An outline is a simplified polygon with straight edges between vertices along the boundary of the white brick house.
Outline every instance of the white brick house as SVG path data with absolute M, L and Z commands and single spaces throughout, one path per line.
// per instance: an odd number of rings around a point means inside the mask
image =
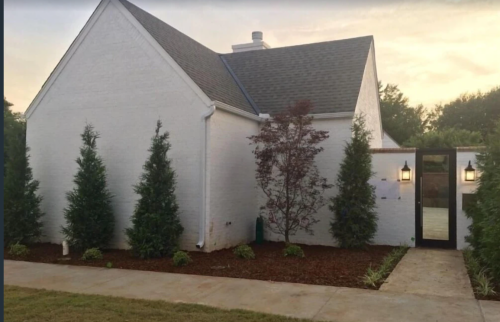
M 373 36 L 272 49 L 262 41 L 262 33 L 254 33 L 253 43 L 234 46 L 232 54 L 217 54 L 125 0 L 103 0 L 50 76 L 26 112 L 27 120 L 27 143 L 31 150 L 31 162 L 35 178 L 40 180 L 40 193 L 43 197 L 44 231 L 46 241 L 61 243 L 60 227 L 64 224 L 63 209 L 67 206 L 66 193 L 73 188 L 73 176 L 78 168 L 75 162 L 81 143 L 80 136 L 86 122 L 92 123 L 100 134 L 98 148 L 107 168 L 109 189 L 114 193 L 113 205 L 117 223 L 113 247 L 127 248 L 124 229 L 129 227 L 137 197 L 132 186 L 138 182 L 157 119 L 161 118 L 165 130 L 169 131 L 172 148 L 170 156 L 177 174 L 177 195 L 184 232 L 181 242 L 183 249 L 211 251 L 253 240 L 260 199 L 254 176 L 255 164 L 247 136 L 258 133 L 260 122 L 269 114 L 273 114 L 297 99 L 310 99 L 314 105 L 315 128 L 330 131 L 330 138 L 324 142 L 325 149 L 317 159 L 319 170 L 333 184 L 343 155 L 343 146 L 351 137 L 350 127 L 355 113 L 364 113 L 373 136 L 372 148 L 382 148 L 383 134 L 381 123 Z M 317 215 L 321 222 L 314 227 L 314 236 L 299 233 L 293 237 L 293 242 L 328 245 L 336 244 L 328 231 L 331 214 L 325 206 Z M 337 192 L 335 188 L 328 191 L 328 197 Z M 277 236 L 266 237 L 275 240 Z

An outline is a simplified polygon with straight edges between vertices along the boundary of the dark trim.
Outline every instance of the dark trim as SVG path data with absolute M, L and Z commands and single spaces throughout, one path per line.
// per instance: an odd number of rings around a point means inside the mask
M 219 56 L 221 60 L 241 91 L 253 109 L 256 114 L 258 115 L 262 112 L 260 110 L 242 84 L 233 71 L 225 59 L 222 55 L 219 55 Z
M 456 149 L 417 149 L 416 154 L 415 201 L 415 225 L 416 247 L 432 247 L 456 249 L 457 245 L 456 194 L 457 184 L 456 157 L 457 153 Z M 435 154 L 448 155 L 449 157 L 449 222 L 449 240 L 435 240 L 423 239 L 423 235 L 421 219 L 421 192 L 422 162 L 422 157 L 425 155 L 437 155 Z

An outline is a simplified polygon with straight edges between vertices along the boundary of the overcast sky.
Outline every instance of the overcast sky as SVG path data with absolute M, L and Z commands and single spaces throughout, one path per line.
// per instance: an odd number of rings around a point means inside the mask
M 252 31 L 259 30 L 264 32 L 264 40 L 272 47 L 278 47 L 370 35 L 374 35 L 377 66 L 379 81 L 397 84 L 414 105 L 421 103 L 430 108 L 441 102 L 446 102 L 464 92 L 487 91 L 500 84 L 500 1 L 460 0 L 425 1 L 355 1 L 305 1 L 188 1 L 130 0 L 135 4 L 215 51 L 223 53 L 231 52 L 231 45 L 250 42 Z M 42 85 L 99 3 L 99 0 L 70 1 L 48 0 L 5 0 L 4 35 L 5 97 L 15 105 L 14 110 L 23 112 L 31 102 Z

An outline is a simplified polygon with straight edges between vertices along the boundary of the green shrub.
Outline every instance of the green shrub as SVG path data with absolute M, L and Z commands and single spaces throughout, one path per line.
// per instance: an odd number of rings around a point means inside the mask
M 467 238 L 474 250 L 474 254 L 483 266 L 484 265 L 495 280 L 500 281 L 500 191 L 500 121 L 497 122 L 495 131 L 488 137 L 485 149 L 477 155 L 477 168 L 481 174 L 477 180 L 478 184 L 475 201 L 466 211 L 467 216 L 472 219 L 472 224 L 469 226 L 470 234 Z
M 80 155 L 77 159 L 78 169 L 73 181 L 75 185 L 74 189 L 67 193 L 68 206 L 64 210 L 64 216 L 66 220 L 66 226 L 61 229 L 70 246 L 74 249 L 80 251 L 92 248 L 102 248 L 106 247 L 113 236 L 114 228 L 114 217 L 111 203 L 112 195 L 107 187 L 106 178 L 106 169 L 102 159 L 97 152 L 96 140 L 99 138 L 99 134 L 94 130 L 92 124 L 87 124 L 81 136 L 83 143 L 80 149 Z
M 487 271 L 483 269 L 476 273 L 473 278 L 475 285 L 476 283 L 475 289 L 476 293 L 485 296 L 495 295 L 496 293 L 493 286 L 491 278 L 487 276 L 486 272 Z
M 384 276 L 381 272 L 380 270 L 373 270 L 371 266 L 367 269 L 367 273 L 363 276 L 363 283 L 368 286 L 375 287 L 380 283 Z
M 132 227 L 126 230 L 128 240 L 134 254 L 141 258 L 148 258 L 170 256 L 178 249 L 179 239 L 183 231 L 178 212 L 179 208 L 175 197 L 176 175 L 168 156 L 171 146 L 168 140 L 169 136 L 168 132 L 160 133 L 162 123 L 158 120 L 155 135 L 151 138 L 150 155 L 143 167 L 144 171 L 141 176 L 139 183 L 134 188 L 139 197 L 132 219 Z
M 178 251 L 174 254 L 173 259 L 174 266 L 185 266 L 190 263 L 192 262 L 192 260 L 188 254 L 188 253 L 182 251 Z
M 337 179 L 338 194 L 331 199 L 330 209 L 333 214 L 333 219 L 331 222 L 330 228 L 333 238 L 337 240 L 340 247 L 345 248 L 361 248 L 366 246 L 374 237 L 377 230 L 377 215 L 375 209 L 376 204 L 375 191 L 375 187 L 368 182 L 373 175 L 372 166 L 372 158 L 370 150 L 370 141 L 371 135 L 370 131 L 366 129 L 364 116 L 356 116 L 352 128 L 352 139 L 344 148 L 344 158 L 340 166 Z
M 472 249 L 468 248 L 467 248 L 463 250 L 463 254 L 465 263 L 467 270 L 471 273 L 471 277 L 477 274 L 481 271 L 481 266 L 479 262 L 473 254 L 473 253 Z
M 9 149 L 5 151 L 9 156 L 6 166 L 6 171 L 4 179 L 4 205 L 3 209 L 4 219 L 4 242 L 6 246 L 17 243 L 28 244 L 38 241 L 42 234 L 42 228 L 41 217 L 44 215 L 40 208 L 42 197 L 36 194 L 40 183 L 33 179 L 32 169 L 29 165 L 29 161 L 28 148 L 24 139 L 20 139 L 16 135 L 9 138 Z M 17 133 L 24 137 L 24 133 Z M 15 133 L 10 132 L 12 136 Z
M 237 247 L 236 247 L 233 252 L 237 257 L 244 259 L 254 259 L 255 257 L 255 255 L 251 247 L 247 245 L 241 245 Z
M 113 266 L 112 262 L 107 262 L 106 267 L 107 268 L 112 268 Z
M 102 253 L 99 249 L 95 248 L 90 248 L 85 251 L 82 257 L 82 260 L 86 261 L 89 260 L 95 260 L 102 259 L 103 257 Z
M 291 256 L 300 257 L 302 258 L 306 256 L 300 246 L 291 244 L 289 244 L 285 247 L 284 252 L 284 256 L 286 257 Z
M 10 247 L 9 254 L 13 256 L 21 258 L 25 258 L 29 255 L 30 251 L 27 246 L 17 243 L 16 244 L 12 244 Z

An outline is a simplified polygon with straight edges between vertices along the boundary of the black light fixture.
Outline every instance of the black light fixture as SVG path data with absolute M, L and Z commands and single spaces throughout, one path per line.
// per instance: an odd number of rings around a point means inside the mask
M 468 165 L 465 169 L 465 181 L 475 181 L 476 177 L 476 170 L 472 167 L 470 159 Z
M 411 169 L 408 167 L 407 162 L 406 160 L 404 166 L 401 170 L 401 180 L 404 181 L 410 181 L 411 177 Z

